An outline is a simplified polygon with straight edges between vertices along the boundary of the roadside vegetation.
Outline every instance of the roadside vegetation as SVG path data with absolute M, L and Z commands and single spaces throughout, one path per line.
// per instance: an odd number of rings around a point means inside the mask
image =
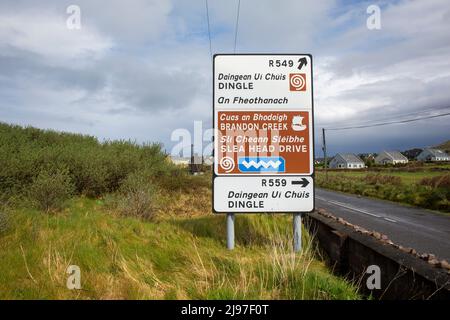
M 444 212 L 450 213 L 450 164 L 415 163 L 411 163 L 407 166 L 374 167 L 363 170 L 328 170 L 328 179 L 326 179 L 324 170 L 320 169 L 316 171 L 316 180 L 317 186 L 329 189 L 371 197 L 399 202 L 428 209 L 438 210 Z
M 0 124 L 0 251 L 0 299 L 359 299 L 355 286 L 331 274 L 313 246 L 310 237 L 304 232 L 304 246 L 302 254 L 293 255 L 291 247 L 291 219 L 287 216 L 239 216 L 236 220 L 236 236 L 237 248 L 231 252 L 225 249 L 225 220 L 223 216 L 211 214 L 210 174 L 192 176 L 184 169 L 170 163 L 159 144 L 140 145 L 127 141 L 112 141 L 100 142 L 91 137 Z M 66 286 L 68 275 L 66 271 L 69 265 L 78 265 L 81 271 L 81 290 L 69 290 Z

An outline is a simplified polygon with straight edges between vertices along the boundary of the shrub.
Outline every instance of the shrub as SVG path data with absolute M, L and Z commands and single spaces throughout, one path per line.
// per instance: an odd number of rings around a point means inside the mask
M 396 176 L 385 175 L 377 174 L 368 174 L 362 179 L 369 184 L 375 185 L 376 184 L 389 184 L 398 186 L 401 185 L 401 178 Z
M 33 181 L 29 188 L 28 193 L 30 199 L 37 208 L 47 212 L 62 208 L 63 203 L 73 194 L 74 186 L 68 173 L 67 169 L 57 169 L 56 171 L 48 170 L 42 170 Z
M 27 195 L 29 189 L 42 170 L 58 171 L 66 168 L 75 187 L 74 194 L 81 194 L 91 197 L 96 197 L 117 191 L 123 181 L 128 175 L 138 171 L 147 170 L 151 173 L 152 178 L 159 186 L 171 191 L 177 186 L 183 186 L 186 179 L 180 169 L 168 161 L 161 145 L 156 143 L 138 144 L 132 141 L 108 141 L 100 142 L 94 137 L 76 134 L 64 133 L 47 130 L 41 130 L 30 127 L 22 127 L 0 123 L 0 184 L 0 193 L 6 198 L 16 195 Z M 176 183 L 170 181 L 173 177 L 180 177 Z
M 2 235 L 8 229 L 9 225 L 8 216 L 7 217 L 6 213 L 0 211 L 0 235 Z
M 146 174 L 142 173 L 132 173 L 123 182 L 120 188 L 119 193 L 120 198 L 119 199 L 117 205 L 119 211 L 122 215 L 129 216 L 139 217 L 147 219 L 151 219 L 154 214 L 154 206 L 153 202 L 154 198 L 155 188 Z
M 420 185 L 433 187 L 434 188 L 443 188 L 450 189 L 450 173 L 446 175 L 441 176 L 437 176 L 430 178 L 423 178 L 419 183 Z

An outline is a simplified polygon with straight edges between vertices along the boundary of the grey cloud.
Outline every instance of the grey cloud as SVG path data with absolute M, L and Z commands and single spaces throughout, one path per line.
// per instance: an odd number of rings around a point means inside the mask
M 127 62 L 119 60 L 119 64 L 109 75 L 110 79 L 109 83 L 114 94 L 119 99 L 127 103 L 140 109 L 154 112 L 161 110 L 184 108 L 188 107 L 199 91 L 200 84 L 202 80 L 199 74 L 191 71 L 177 70 L 172 70 L 168 69 L 163 66 L 148 66 L 144 63 Z
M 77 89 L 84 91 L 84 98 L 78 102 L 88 101 L 98 94 L 105 90 L 109 91 L 117 99 L 117 103 L 125 105 L 120 107 L 111 106 L 109 110 L 113 113 L 140 111 L 153 112 L 170 109 L 187 108 L 199 92 L 204 86 L 205 79 L 199 74 L 191 70 L 172 70 L 163 67 L 151 66 L 144 61 L 137 62 L 132 59 L 112 56 L 87 67 L 55 66 L 48 65 L 38 56 L 32 53 L 16 50 L 14 55 L 0 56 L 0 77 L 8 88 L 19 88 L 26 84 L 39 83 L 40 86 L 45 86 L 48 90 Z
M 47 83 L 50 88 L 58 89 L 71 87 L 80 89 L 91 92 L 101 89 L 105 84 L 105 79 L 103 74 L 91 68 L 72 68 L 70 64 L 66 66 L 62 65 L 53 66 L 48 64 L 37 55 L 32 53 L 19 50 L 15 50 L 15 55 L 4 56 L 0 55 L 0 76 L 8 78 L 11 81 L 15 81 L 18 83 L 25 81 L 35 81 L 42 84 Z

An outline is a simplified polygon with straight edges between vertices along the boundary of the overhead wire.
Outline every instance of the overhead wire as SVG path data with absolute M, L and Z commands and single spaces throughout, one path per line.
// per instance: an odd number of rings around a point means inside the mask
M 238 0 L 237 12 L 236 17 L 235 29 L 234 46 L 234 51 L 232 52 L 236 53 L 237 40 L 238 32 L 239 23 L 240 9 L 240 0 Z
M 374 123 L 376 123 L 381 121 L 385 121 L 389 120 L 393 118 L 398 118 L 409 117 L 414 115 L 429 114 L 434 111 L 442 111 L 450 109 L 450 105 L 446 107 L 440 107 L 430 108 L 414 112 L 403 113 L 397 114 L 388 114 L 384 117 L 374 119 L 370 119 L 361 121 L 356 121 L 356 119 L 353 121 L 348 121 L 346 126 L 361 125 L 368 125 Z M 327 123 L 329 124 L 315 124 L 318 126 L 322 127 L 326 127 L 332 125 L 332 123 Z
M 211 31 L 210 24 L 209 9 L 208 0 L 205 0 L 205 8 L 207 23 L 209 46 L 210 55 L 212 56 L 212 44 Z M 238 34 L 239 26 L 240 10 L 241 0 L 238 0 L 237 10 L 236 17 L 235 26 L 234 43 L 233 52 L 236 53 Z
M 383 122 L 369 125 L 359 125 L 343 127 L 327 128 L 324 130 L 331 131 L 355 129 L 374 127 L 384 126 L 386 125 L 397 124 L 413 122 L 428 119 L 443 117 L 448 116 L 450 115 L 450 113 L 444 113 L 442 114 L 434 115 L 422 117 L 411 119 L 400 120 L 387 122 Z
M 209 11 L 208 0 L 205 0 L 206 13 L 207 23 L 208 34 L 209 42 L 209 49 L 210 55 L 212 58 L 212 44 L 211 37 L 210 24 Z

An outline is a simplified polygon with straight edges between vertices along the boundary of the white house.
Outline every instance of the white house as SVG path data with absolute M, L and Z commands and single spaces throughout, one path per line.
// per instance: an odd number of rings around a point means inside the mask
M 361 169 L 365 167 L 365 163 L 357 156 L 353 154 L 349 153 L 338 153 L 331 161 L 329 165 L 330 168 L 338 168 L 357 169 Z
M 408 163 L 408 159 L 402 154 L 398 151 L 383 151 L 376 157 L 375 158 L 375 163 L 378 164 L 403 164 Z
M 442 150 L 429 148 L 425 148 L 417 157 L 418 162 L 419 161 L 450 161 L 450 156 Z

